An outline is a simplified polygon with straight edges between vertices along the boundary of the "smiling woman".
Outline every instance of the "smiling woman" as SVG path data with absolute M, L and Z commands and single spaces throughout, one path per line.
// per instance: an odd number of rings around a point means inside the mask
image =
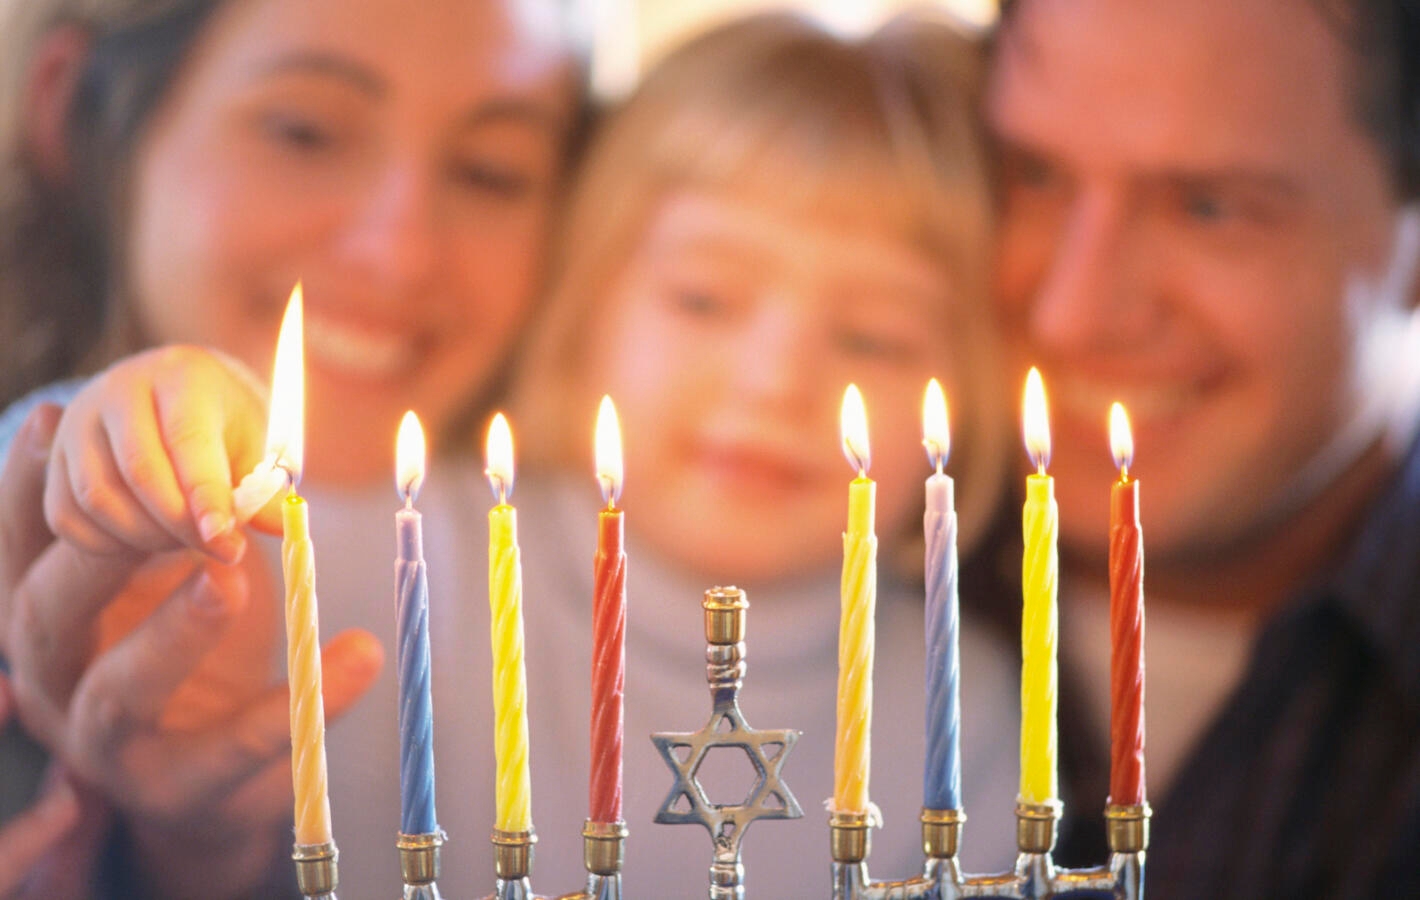
M 51 455 L 43 413 L 16 440 L 45 443 L 45 451 L 11 453 L 0 500 L 7 532 L 25 539 L 0 542 L 4 613 L 22 596 L 43 596 L 43 613 L 0 616 L 0 637 L 24 730 L 114 806 L 131 850 L 104 880 L 103 896 L 277 895 L 289 878 L 290 778 L 280 769 L 289 744 L 281 675 L 271 668 L 280 612 L 265 559 L 248 547 L 231 514 L 228 448 L 259 432 L 262 405 L 236 368 L 268 372 L 283 302 L 299 279 L 307 296 L 307 482 L 338 496 L 388 474 L 395 425 L 414 406 L 445 450 L 460 419 L 481 412 L 535 302 L 548 226 L 581 110 L 578 68 L 559 0 L 158 0 L 30 0 L 0 6 L 0 404 L 61 378 L 104 373 L 45 395 L 69 401 Z M 368 617 L 356 603 L 390 570 L 383 564 L 332 603 L 351 627 L 325 645 L 326 708 L 335 719 L 376 681 L 389 589 Z M 9 761 L 19 734 L 11 730 L 0 744 L 7 812 L 32 787 Z M 0 891 L 25 865 L 0 834 Z M 372 828 L 346 845 L 377 867 L 375 818 L 360 816 Z M 195 487 L 182 463 L 214 454 L 222 458 Z M 71 476 L 88 484 L 82 512 L 64 502 Z M 140 371 L 182 387 L 161 403 Z M 362 771 L 339 796 L 366 796 L 375 781 Z M 181 434 L 144 426 L 192 413 Z M 102 570 L 109 581 L 76 584 L 65 575 Z M 107 426 L 141 440 L 115 451 Z M 7 444 L 17 413 L 0 420 L 0 447 Z M 76 553 L 84 562 L 45 566 L 56 554 Z
M 117 355 L 153 343 L 213 344 L 261 372 L 267 370 L 283 300 L 297 279 L 305 283 L 309 318 L 312 472 L 337 483 L 384 474 L 388 438 L 404 409 L 416 405 L 438 435 L 487 388 L 530 309 L 551 205 L 560 185 L 563 146 L 576 120 L 565 30 L 548 29 L 537 2 L 478 3 L 450 0 L 421 4 L 418 16 L 393 1 L 279 3 L 250 0 L 238 3 L 97 4 L 108 12 L 86 18 L 58 3 L 15 4 L 13 35 L 29 35 L 22 52 L 6 56 L 9 109 L 23 111 L 14 128 L 6 215 L 0 316 L 28 353 L 6 364 L 3 400 L 61 375 L 91 370 Z

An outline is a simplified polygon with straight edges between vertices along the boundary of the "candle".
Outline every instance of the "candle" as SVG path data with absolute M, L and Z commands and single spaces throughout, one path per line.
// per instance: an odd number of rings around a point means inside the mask
M 1144 662 L 1143 553 L 1139 514 L 1138 480 L 1129 478 L 1128 468 L 1133 458 L 1133 440 L 1123 405 L 1116 403 L 1111 407 L 1110 426 L 1111 449 L 1121 476 L 1111 489 L 1110 542 L 1109 556 L 1111 644 L 1111 752 L 1110 803 L 1122 805 L 1140 805 L 1145 802 L 1144 767 Z
M 295 801 L 295 840 L 298 845 L 317 845 L 332 841 L 324 734 L 321 657 L 313 554 L 307 502 L 296 493 L 303 461 L 303 359 L 302 298 L 298 287 L 288 303 L 278 339 L 274 371 L 266 455 L 269 471 L 282 472 L 290 489 L 282 506 L 283 538 L 282 549 L 290 692 L 290 723 L 292 743 L 292 770 Z
M 1046 474 L 1050 453 L 1050 438 L 1045 393 L 1038 370 L 1030 369 L 1025 392 L 1025 444 L 1037 471 L 1028 477 L 1023 517 L 1024 556 L 1023 561 L 1022 677 L 1021 694 L 1022 704 L 1020 798 L 1025 803 L 1045 803 L 1058 797 L 1056 758 L 1057 750 L 1057 660 L 1058 510 L 1053 491 L 1053 479 Z
M 496 810 L 495 829 L 506 832 L 524 832 L 532 830 L 531 814 L 526 675 L 525 670 L 521 567 L 516 531 L 516 509 L 507 503 L 513 484 L 513 442 L 506 418 L 499 412 L 490 425 L 487 442 L 487 473 L 498 503 L 490 512 L 489 584 L 495 725 L 496 789 L 495 800 Z
M 245 525 L 267 503 L 292 484 L 290 462 L 289 456 L 300 460 L 303 454 L 303 435 L 299 426 L 303 421 L 302 324 L 303 286 L 299 281 L 291 292 L 278 336 L 277 351 L 267 428 L 266 455 L 241 481 L 233 491 L 234 514 L 238 523 Z M 288 322 L 294 315 L 296 334 L 293 343 L 287 345 L 287 355 L 295 357 L 288 367 L 286 376 L 282 376 L 281 352 Z M 284 379 L 286 389 L 276 391 L 276 384 Z
M 395 513 L 397 544 L 395 569 L 399 696 L 398 717 L 400 746 L 401 830 L 404 834 L 430 834 L 438 831 L 434 797 L 435 792 L 430 659 L 428 624 L 428 594 L 426 566 L 422 550 L 422 517 L 413 505 L 425 477 L 425 436 L 415 413 L 407 411 L 399 427 L 396 454 L 396 487 L 405 505 Z
M 926 722 L 926 763 L 924 773 L 924 809 L 961 809 L 958 564 L 953 479 L 942 472 L 951 447 L 945 398 L 937 379 L 930 380 L 923 405 L 924 445 L 935 472 L 928 477 L 925 487 L 926 503 L 924 518 L 925 553 Z
M 591 763 L 589 820 L 613 824 L 622 820 L 626 597 L 625 592 L 626 558 L 623 546 L 623 514 L 616 508 L 623 482 L 621 441 L 615 408 L 609 397 L 602 397 L 596 428 L 596 469 L 606 507 L 599 513 L 599 537 L 594 566 L 593 653 L 591 680 L 592 706 L 590 737 Z
M 848 526 L 844 536 L 844 557 L 842 570 L 834 792 L 834 811 L 865 814 L 869 812 L 869 777 L 876 582 L 876 538 L 874 532 L 875 483 L 866 476 L 870 463 L 866 416 L 862 398 L 856 386 L 850 385 L 845 392 L 841 413 L 842 447 L 858 476 L 850 483 Z

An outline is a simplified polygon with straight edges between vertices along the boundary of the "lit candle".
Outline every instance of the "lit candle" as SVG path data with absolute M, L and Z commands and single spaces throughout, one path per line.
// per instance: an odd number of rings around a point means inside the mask
M 434 797 L 435 793 L 427 577 L 422 548 L 422 517 L 413 505 L 425 477 L 425 437 L 417 416 L 411 411 L 405 413 L 398 432 L 396 454 L 396 487 L 405 504 L 396 513 L 397 556 L 395 566 L 399 696 L 398 712 L 400 743 L 401 831 L 406 834 L 430 834 L 438 831 Z
M 1125 410 L 1118 402 L 1111 407 L 1110 422 L 1111 449 L 1121 476 L 1111 490 L 1109 569 L 1110 573 L 1111 670 L 1111 752 L 1110 803 L 1122 805 L 1142 805 L 1146 800 L 1144 778 L 1144 660 L 1143 553 L 1139 514 L 1138 480 L 1128 477 L 1133 455 L 1133 440 Z
M 623 514 L 617 507 L 623 481 L 621 439 L 615 408 L 608 396 L 602 399 L 596 425 L 596 469 L 606 507 L 599 513 L 599 536 L 594 568 L 593 636 L 590 793 L 589 820 L 611 824 L 622 820 L 623 754 L 626 596 L 625 592 L 626 558 L 623 546 Z
M 1058 797 L 1056 757 L 1057 751 L 1057 663 L 1058 509 L 1053 493 L 1053 479 L 1046 474 L 1050 453 L 1050 437 L 1045 394 L 1039 371 L 1031 368 L 1025 390 L 1025 444 L 1037 472 L 1028 476 L 1023 517 L 1024 540 L 1022 645 L 1023 649 L 1020 799 L 1027 803 L 1045 803 Z
M 303 286 L 298 281 L 291 293 L 278 337 L 278 364 L 274 367 L 272 392 L 267 427 L 266 456 L 241 481 L 233 491 L 234 515 L 239 524 L 247 524 L 262 507 L 284 490 L 290 488 L 292 483 L 289 459 L 283 460 L 282 453 L 286 446 L 293 423 L 303 423 L 303 367 L 302 340 L 300 335 L 303 301 Z M 280 365 L 282 341 L 293 309 L 298 333 L 294 345 L 288 348 L 288 355 L 295 353 L 294 372 L 286 377 L 300 379 L 295 388 L 281 391 L 276 390 L 277 377 L 282 370 Z M 302 436 L 296 435 L 296 451 L 299 456 Z
M 927 737 L 923 808 L 939 810 L 961 808 L 958 563 L 953 479 L 942 472 L 951 446 L 945 397 L 937 380 L 930 380 L 923 405 L 924 445 L 935 472 L 928 477 L 925 487 L 926 502 L 924 520 L 926 601 L 925 605 Z
M 844 556 L 841 585 L 841 609 L 835 757 L 834 808 L 837 812 L 868 814 L 869 810 L 869 778 L 876 583 L 876 538 L 874 532 L 875 485 L 867 476 L 870 460 L 865 408 L 859 390 L 851 384 L 845 392 L 841 415 L 842 447 L 857 476 L 850 484 L 848 526 L 844 536 Z
M 282 549 L 288 653 L 293 784 L 295 799 L 295 842 L 300 845 L 320 845 L 332 841 L 324 734 L 321 657 L 312 541 L 309 535 L 308 505 L 297 493 L 303 459 L 303 339 L 301 295 L 299 289 L 293 293 L 284 316 L 277 345 L 268 428 L 267 454 L 270 470 L 282 472 L 290 488 L 282 507 L 283 533 Z
M 524 832 L 532 830 L 531 815 L 527 699 L 520 554 L 517 541 L 515 508 L 507 503 L 513 484 L 513 442 L 506 418 L 499 412 L 490 425 L 487 442 L 487 473 L 498 503 L 489 513 L 489 583 L 495 724 L 496 790 L 496 829 L 506 832 Z

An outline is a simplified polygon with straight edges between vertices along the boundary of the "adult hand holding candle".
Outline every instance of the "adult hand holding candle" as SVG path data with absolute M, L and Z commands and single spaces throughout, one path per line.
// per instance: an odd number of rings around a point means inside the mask
M 1020 800 L 1026 804 L 1052 803 L 1058 795 L 1056 756 L 1057 752 L 1057 665 L 1058 509 L 1054 496 L 1053 479 L 1046 474 L 1051 449 L 1047 405 L 1039 370 L 1031 368 L 1026 382 L 1024 405 L 1024 432 L 1026 448 L 1037 471 L 1028 476 L 1023 516 L 1024 551 L 1022 577 L 1023 593 L 1022 644 L 1023 649 Z
M 433 741 L 430 655 L 428 624 L 428 592 L 426 566 L 422 551 L 422 517 L 413 505 L 425 478 L 426 450 L 424 434 L 417 416 L 411 410 L 404 415 L 398 431 L 396 455 L 396 487 L 404 506 L 396 512 L 397 555 L 395 566 L 399 699 L 401 833 L 411 835 L 433 834 L 438 831 L 435 807 L 435 783 Z
M 300 291 L 294 292 L 287 308 L 278 339 L 268 431 L 267 458 L 273 468 L 289 480 L 289 492 L 282 506 L 283 534 L 282 554 L 285 589 L 293 780 L 295 799 L 295 840 L 298 845 L 311 846 L 325 844 L 332 840 L 327 781 L 321 659 L 313 553 L 306 502 L 297 493 L 303 459 L 303 416 L 304 412 L 302 308 Z
M 1145 803 L 1144 760 L 1144 662 L 1143 553 L 1139 514 L 1138 480 L 1128 477 L 1134 449 L 1128 419 L 1122 404 L 1113 403 L 1110 416 L 1110 438 L 1112 453 L 1121 476 L 1111 489 L 1109 562 L 1111 643 L 1111 745 L 1110 804 L 1136 806 Z
M 623 546 L 623 514 L 617 507 L 623 481 L 621 438 L 615 408 L 609 397 L 603 397 L 598 413 L 595 438 L 596 472 L 606 507 L 599 513 L 598 542 L 594 566 L 592 697 L 591 725 L 590 822 L 613 823 L 622 821 L 626 595 L 625 590 L 626 558 Z
M 934 810 L 957 810 L 961 808 L 958 562 L 953 480 L 942 472 L 951 447 L 946 401 L 938 380 L 931 379 L 923 400 L 923 443 L 935 472 L 926 480 L 925 493 L 924 535 L 925 539 L 926 741 L 923 808 Z
M 487 437 L 487 474 L 498 504 L 489 512 L 489 595 L 492 619 L 493 682 L 495 723 L 496 789 L 496 830 L 513 834 L 531 831 L 530 773 L 521 569 L 517 537 L 515 508 L 508 503 L 514 480 L 512 436 L 506 419 L 500 412 L 492 420 Z
M 833 808 L 835 812 L 869 814 L 869 782 L 876 585 L 876 539 L 874 531 L 875 483 L 867 477 L 870 461 L 866 414 L 861 394 L 854 384 L 845 391 L 841 415 L 842 448 L 857 475 L 850 485 L 848 526 L 844 536 L 844 556 L 841 586 L 841 609 Z

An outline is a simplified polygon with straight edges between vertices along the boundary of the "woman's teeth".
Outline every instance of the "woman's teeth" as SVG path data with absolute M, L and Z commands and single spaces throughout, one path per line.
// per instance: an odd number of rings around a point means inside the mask
M 305 325 L 306 354 L 318 365 L 361 377 L 376 378 L 395 376 L 410 366 L 415 356 L 413 342 L 407 339 L 378 334 L 362 328 L 352 328 L 332 319 L 319 316 L 307 310 Z

